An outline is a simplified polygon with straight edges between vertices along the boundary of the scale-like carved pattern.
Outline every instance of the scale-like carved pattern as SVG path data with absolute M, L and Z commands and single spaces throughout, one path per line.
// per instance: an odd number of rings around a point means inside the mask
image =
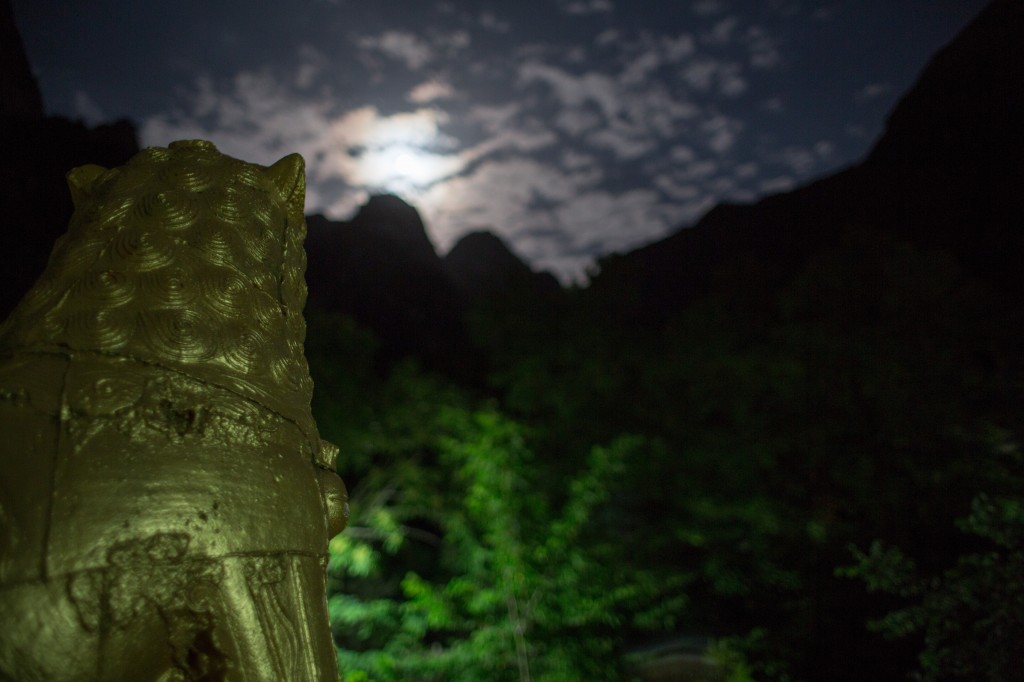
M 187 141 L 142 151 L 121 169 L 78 171 L 70 176 L 77 209 L 68 233 L 56 246 L 45 273 L 0 332 L 0 345 L 10 348 L 65 349 L 117 354 L 178 369 L 228 386 L 295 420 L 313 440 L 312 418 L 295 412 L 294 405 L 309 406 L 312 384 L 302 349 L 306 328 L 300 311 L 306 301 L 302 160 L 293 154 L 267 169 L 222 155 L 207 141 Z
M 335 447 L 320 441 L 310 410 L 312 384 L 304 356 L 304 181 L 301 158 L 294 154 L 267 168 L 223 156 L 209 142 L 189 141 L 145 150 L 119 169 L 82 166 L 68 174 L 76 211 L 67 233 L 56 243 L 45 272 L 0 330 L 0 679 L 94 681 L 137 679 L 239 682 L 337 679 L 324 595 L 324 559 L 329 535 L 341 531 L 347 516 L 345 487 L 333 471 Z

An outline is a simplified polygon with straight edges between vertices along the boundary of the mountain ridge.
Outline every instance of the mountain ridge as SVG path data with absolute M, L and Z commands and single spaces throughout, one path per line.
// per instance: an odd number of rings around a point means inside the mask
M 598 259 L 599 270 L 589 286 L 594 292 L 629 286 L 637 291 L 644 319 L 657 320 L 714 288 L 716 273 L 729 264 L 749 259 L 760 263 L 758 286 L 777 286 L 799 268 L 809 255 L 834 243 L 852 229 L 877 229 L 927 248 L 951 249 L 968 269 L 1015 295 L 1024 293 L 1018 265 L 1024 255 L 1024 241 L 1018 228 L 1024 208 L 1018 189 L 1024 181 L 1021 162 L 1024 152 L 1018 121 L 1024 120 L 1024 99 L 1016 83 L 1024 62 L 1024 5 L 1013 0 L 996 0 L 929 61 L 913 87 L 903 96 L 890 115 L 885 132 L 862 162 L 784 193 L 765 197 L 752 204 L 718 204 L 693 225 L 625 254 L 614 254 Z M 966 104 L 960 101 L 960 93 L 971 92 L 978 100 Z M 993 69 L 993 59 L 1006 68 Z

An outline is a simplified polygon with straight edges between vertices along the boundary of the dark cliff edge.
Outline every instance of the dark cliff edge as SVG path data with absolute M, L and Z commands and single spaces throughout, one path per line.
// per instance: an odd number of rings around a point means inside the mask
M 779 286 L 798 271 L 810 256 L 856 230 L 878 231 L 923 247 L 950 250 L 970 272 L 1014 296 L 1024 294 L 1020 263 L 1024 255 L 1024 216 L 1022 124 L 1024 113 L 1024 5 L 1016 0 L 996 0 L 930 61 L 912 89 L 902 98 L 888 120 L 886 131 L 867 158 L 859 164 L 789 192 L 744 205 L 722 204 L 709 211 L 698 223 L 632 252 L 603 258 L 590 289 L 611 295 L 617 289 L 632 289 L 641 307 L 628 313 L 654 323 L 721 285 L 742 286 L 763 290 Z
M 416 355 L 434 369 L 449 369 L 466 347 L 465 317 L 467 301 L 457 284 L 450 278 L 430 241 L 417 211 L 396 196 L 373 197 L 350 221 L 332 221 L 320 215 L 307 216 L 307 280 L 316 286 L 310 286 L 310 303 L 323 309 L 348 315 L 375 333 L 379 339 L 384 360 Z
M 6 226 L 0 235 L 0 245 L 6 264 L 0 271 L 0 319 L 4 319 L 30 287 L 43 269 L 55 239 L 65 232 L 73 209 L 64 175 L 72 168 L 89 163 L 110 167 L 122 165 L 139 150 L 135 128 L 129 121 L 123 120 L 90 128 L 80 121 L 45 116 L 43 103 L 9 4 L 6 0 L 0 7 L 0 146 L 3 152 L 0 156 L 0 211 Z

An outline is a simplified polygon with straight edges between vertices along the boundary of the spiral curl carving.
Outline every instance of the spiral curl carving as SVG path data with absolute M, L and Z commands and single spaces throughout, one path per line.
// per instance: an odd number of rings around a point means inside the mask
M 166 365 L 222 382 L 259 401 L 307 403 L 312 390 L 301 346 L 306 332 L 300 312 L 306 300 L 304 250 L 305 225 L 301 211 L 301 166 L 284 164 L 270 169 L 226 157 L 207 142 L 188 141 L 142 151 L 126 165 L 112 171 L 93 166 L 77 169 L 73 194 L 77 209 L 68 233 L 57 243 L 47 271 L 0 332 L 0 345 L 68 348 L 118 354 Z M 311 425 L 311 416 L 296 417 Z
M 200 213 L 200 203 L 196 198 L 193 193 L 180 190 L 162 190 L 162 191 L 146 193 L 136 205 L 137 217 L 143 220 L 156 221 L 163 229 L 174 232 L 186 230 L 194 224 Z
M 341 530 L 335 521 L 344 487 L 329 470 L 338 451 L 320 440 L 310 409 L 311 381 L 303 352 L 303 176 L 301 158 L 293 154 L 266 168 L 222 156 L 211 143 L 193 140 L 145 150 L 117 170 L 87 164 L 67 175 L 76 212 L 40 280 L 0 328 L 0 366 L 6 398 L 3 428 L 9 441 L 0 474 L 5 483 L 0 516 L 21 534 L 0 570 L 0 679 L 223 679 L 337 680 L 336 661 L 323 606 L 326 535 Z M 53 657 L 63 646 L 75 655 Z
M 138 273 L 151 271 L 169 265 L 175 258 L 174 242 L 165 234 L 154 231 L 147 231 L 133 225 L 124 227 L 113 236 L 108 251 L 112 260 L 122 262 L 127 271 Z
M 213 179 L 210 173 L 204 168 L 195 166 L 167 165 L 160 170 L 159 178 L 168 185 L 194 192 L 201 192 L 213 186 Z
M 94 270 L 84 273 L 82 277 L 72 285 L 70 292 L 71 297 L 80 300 L 83 304 L 93 306 L 101 310 L 125 305 L 134 298 L 136 286 L 135 281 L 124 272 L 119 270 Z
M 216 348 L 215 332 L 207 322 L 194 310 L 183 308 L 181 309 L 168 309 L 148 310 L 140 313 L 140 328 L 141 340 L 161 357 L 184 362 L 194 362 L 210 359 L 214 355 Z
M 227 320 L 235 320 L 242 319 L 245 314 L 249 312 L 251 304 L 249 300 L 252 294 L 251 288 L 242 275 L 229 268 L 221 268 L 197 284 L 200 291 L 198 298 L 201 304 L 211 315 Z

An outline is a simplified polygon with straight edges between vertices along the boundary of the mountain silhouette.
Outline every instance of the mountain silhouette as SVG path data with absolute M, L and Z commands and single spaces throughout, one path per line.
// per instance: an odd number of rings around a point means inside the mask
M 557 292 L 560 286 L 554 276 L 547 272 L 535 272 L 525 262 L 512 252 L 504 241 L 492 232 L 483 230 L 471 232 L 462 237 L 443 258 L 443 264 L 450 277 L 456 282 L 470 299 L 474 301 L 506 295 L 534 295 Z
M 0 320 L 5 318 L 42 272 L 55 240 L 66 231 L 73 209 L 65 177 L 70 168 L 90 163 L 111 167 L 122 165 L 139 150 L 134 125 L 124 120 L 91 128 L 79 121 L 46 116 L 38 86 L 32 72 L 8 1 L 4 0 L 0 8 L 0 148 L 3 152 L 0 156 L 0 214 L 8 226 L 0 237 L 0 249 L 6 265 L 0 269 Z
M 14 21 L 13 11 L 9 0 L 3 0 L 0 4 L 0 63 L 5 65 L 0 71 L 0 118 L 17 117 L 42 118 L 44 114 L 42 97 L 36 80 L 31 69 L 20 34 Z
M 722 204 L 710 210 L 695 226 L 683 228 L 666 238 L 629 253 L 602 258 L 590 288 L 612 300 L 639 301 L 639 308 L 623 313 L 655 323 L 696 298 L 724 286 L 767 291 L 785 282 L 815 253 L 857 230 L 876 230 L 924 248 L 949 250 L 970 273 L 992 283 L 1010 297 L 1024 295 L 1024 279 L 1020 265 L 1024 257 L 1022 172 L 1024 100 L 1024 4 L 1016 0 L 995 0 L 930 61 L 912 89 L 900 100 L 888 120 L 884 134 L 862 163 L 787 193 L 770 196 L 750 205 Z
M 307 280 L 310 284 L 310 304 L 350 316 L 378 335 L 385 360 L 414 355 L 436 368 L 447 368 L 466 347 L 465 322 L 466 298 L 447 272 L 429 239 L 418 212 L 399 198 L 387 195 L 372 197 L 350 221 L 332 221 L 319 214 L 307 217 Z
M 969 272 L 989 282 L 1009 298 L 1024 295 L 1020 264 L 1024 258 L 1024 170 L 1024 88 L 1024 4 L 1017 0 L 995 0 L 930 61 L 911 90 L 897 103 L 877 144 L 861 163 L 802 187 L 749 204 L 722 204 L 712 209 L 696 224 L 627 254 L 603 257 L 589 287 L 591 294 L 620 307 L 624 317 L 657 322 L 702 295 L 722 287 L 767 293 L 790 279 L 811 256 L 856 230 L 871 229 L 920 246 L 950 251 Z M 436 253 L 416 209 L 395 196 L 375 196 L 348 222 L 310 215 L 308 243 L 310 303 L 350 315 L 378 334 L 386 357 L 416 356 L 443 367 L 466 348 L 466 313 L 482 299 L 557 289 L 550 275 L 534 273 L 494 235 L 470 233 L 442 259 Z M 38 92 L 6 1 L 0 14 L 4 61 L 0 83 L 3 193 L 0 208 L 10 226 L 1 243 L 8 264 L 3 273 L 0 313 L 5 316 L 41 271 L 54 240 L 65 230 L 72 210 L 63 176 L 70 168 L 87 163 L 120 166 L 139 149 L 133 125 L 125 120 L 91 129 L 80 122 L 43 116 Z

